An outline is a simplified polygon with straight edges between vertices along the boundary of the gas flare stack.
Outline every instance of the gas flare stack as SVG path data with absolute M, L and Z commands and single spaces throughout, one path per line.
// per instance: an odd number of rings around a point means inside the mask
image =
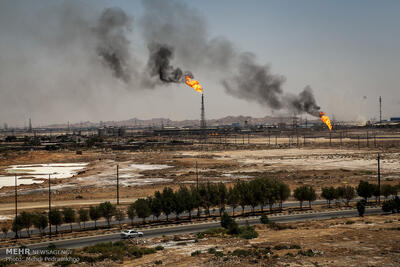
M 204 95 L 202 92 L 201 97 L 201 111 L 200 128 L 201 136 L 204 140 L 205 139 L 207 138 L 206 125 L 205 117 L 204 100 Z

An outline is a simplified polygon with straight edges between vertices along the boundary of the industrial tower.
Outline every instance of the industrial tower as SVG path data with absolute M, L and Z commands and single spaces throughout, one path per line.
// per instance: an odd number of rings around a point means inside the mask
M 206 133 L 206 124 L 205 117 L 204 100 L 204 94 L 201 94 L 201 117 L 200 124 L 201 134 L 203 138 L 206 138 L 207 134 Z

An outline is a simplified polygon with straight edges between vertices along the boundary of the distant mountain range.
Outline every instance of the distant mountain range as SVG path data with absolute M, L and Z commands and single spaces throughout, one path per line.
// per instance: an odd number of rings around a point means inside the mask
M 101 121 L 96 123 L 88 121 L 79 123 L 74 123 L 69 125 L 70 128 L 86 127 L 116 126 L 117 127 L 163 127 L 171 126 L 178 127 L 195 127 L 199 126 L 200 122 L 199 120 L 187 120 L 177 121 L 171 120 L 167 118 L 153 118 L 148 120 L 144 120 L 136 118 L 126 120 L 118 121 Z M 267 116 L 260 118 L 254 118 L 250 116 L 227 116 L 219 119 L 214 119 L 206 120 L 207 126 L 217 126 L 237 124 L 241 126 L 248 125 L 274 124 L 283 123 L 293 123 L 293 117 L 287 116 L 278 116 L 280 117 Z M 41 128 L 68 128 L 68 124 L 53 124 L 51 125 L 44 126 Z M 301 120 L 299 119 L 298 123 L 305 123 L 305 120 Z M 311 122 L 320 121 L 317 119 L 308 121 Z

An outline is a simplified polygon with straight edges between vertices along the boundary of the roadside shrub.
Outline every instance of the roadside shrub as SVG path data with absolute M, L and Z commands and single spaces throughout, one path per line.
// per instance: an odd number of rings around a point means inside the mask
M 260 222 L 263 224 L 267 224 L 271 222 L 270 221 L 266 214 L 263 213 L 260 218 Z
M 365 201 L 358 201 L 357 204 L 357 209 L 360 217 L 363 217 L 365 212 Z
M 158 260 L 156 261 L 155 262 L 156 265 L 161 265 L 163 263 L 162 260 Z
M 160 245 L 156 246 L 155 248 L 157 251 L 164 250 L 164 247 Z
M 301 246 L 296 244 L 291 244 L 293 245 L 290 245 L 289 249 L 301 249 Z

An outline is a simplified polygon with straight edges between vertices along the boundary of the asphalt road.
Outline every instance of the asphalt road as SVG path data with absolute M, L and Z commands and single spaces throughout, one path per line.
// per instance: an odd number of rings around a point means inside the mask
M 99 235 L 88 237 L 77 238 L 65 240 L 57 240 L 29 245 L 26 246 L 31 249 L 42 249 L 47 247 L 52 242 L 58 248 L 69 249 L 83 247 L 103 242 L 117 241 L 121 239 L 119 231 L 118 233 Z M 276 214 L 269 216 L 269 220 L 279 223 L 313 220 L 317 220 L 342 217 L 351 217 L 358 216 L 358 212 L 354 209 L 346 210 L 320 212 L 306 212 L 298 214 L 284 215 Z M 139 230 L 143 232 L 145 238 L 155 237 L 165 235 L 175 235 L 187 233 L 194 233 L 204 231 L 210 228 L 220 227 L 220 224 L 217 220 L 212 222 L 200 223 L 193 223 L 175 226 L 170 226 Z M 251 224 L 256 224 L 260 223 L 258 216 L 241 219 L 237 219 L 238 225 L 243 225 L 247 221 Z M 379 214 L 383 214 L 381 208 L 368 208 L 365 212 L 366 215 Z M 2 248 L 0 251 L 0 257 L 4 257 L 11 256 L 6 254 L 6 248 Z

